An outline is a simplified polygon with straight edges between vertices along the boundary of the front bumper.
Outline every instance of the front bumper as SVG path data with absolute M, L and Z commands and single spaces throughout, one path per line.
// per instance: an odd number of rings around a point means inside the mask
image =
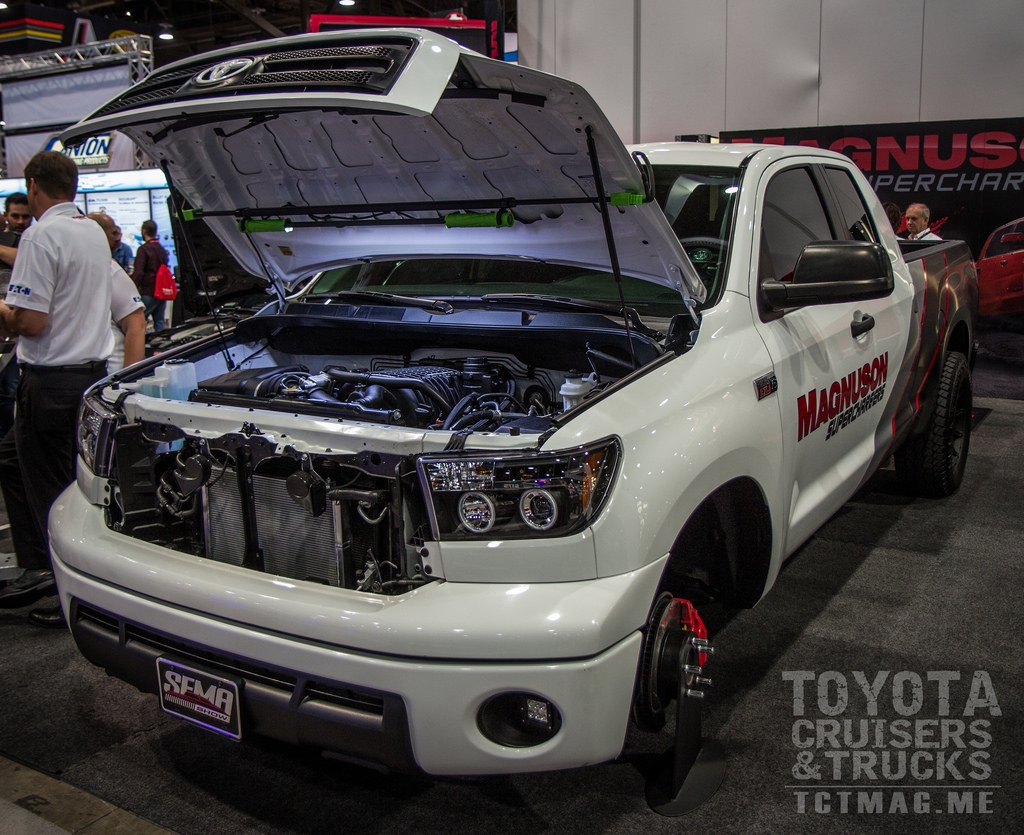
M 163 654 L 242 680 L 243 731 L 328 750 L 362 762 L 402 770 L 417 768 L 432 774 L 490 774 L 552 770 L 604 762 L 620 754 L 627 728 L 644 621 L 661 573 L 662 560 L 630 574 L 584 582 L 523 585 L 435 583 L 384 602 L 357 593 L 294 582 L 178 554 L 116 534 L 103 525 L 101 509 L 88 503 L 73 484 L 54 505 L 50 522 L 51 544 L 61 601 L 78 645 L 87 658 L 144 691 L 157 691 L 156 658 Z M 511 691 L 535 693 L 555 704 L 563 720 L 557 735 L 539 745 L 518 748 L 493 743 L 477 727 L 478 710 L 492 696 Z

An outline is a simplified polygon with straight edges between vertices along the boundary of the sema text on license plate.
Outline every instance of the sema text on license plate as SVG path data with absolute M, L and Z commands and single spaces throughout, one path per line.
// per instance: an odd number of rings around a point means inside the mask
M 164 711 L 215 732 L 236 739 L 241 739 L 240 706 L 238 696 L 239 687 L 235 681 L 161 657 L 157 659 L 157 664 L 160 704 Z

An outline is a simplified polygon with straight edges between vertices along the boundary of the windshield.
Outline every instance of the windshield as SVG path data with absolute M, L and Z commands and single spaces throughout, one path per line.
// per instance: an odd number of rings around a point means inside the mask
M 529 296 L 541 301 L 545 299 L 571 301 L 616 310 L 621 309 L 620 290 L 612 273 L 595 269 L 520 259 L 474 258 L 411 258 L 399 260 L 377 261 L 332 269 L 324 272 L 312 284 L 304 296 L 333 295 L 351 291 L 447 300 L 457 305 L 460 300 L 486 299 L 496 301 L 509 296 Z M 638 278 L 622 276 L 621 295 L 627 305 L 643 315 L 667 318 L 686 309 L 681 296 L 673 290 Z
M 653 166 L 655 178 L 655 194 L 675 233 L 706 287 L 707 297 L 702 307 L 714 306 L 724 288 L 725 271 L 733 222 L 733 212 L 741 174 L 741 169 L 658 164 Z
M 432 258 L 376 260 L 327 270 L 311 284 L 304 297 L 360 292 L 448 301 L 458 306 L 461 300 L 520 295 L 576 302 L 615 311 L 621 308 L 620 289 L 612 273 L 596 269 L 523 258 Z M 708 296 L 702 307 L 715 305 L 723 292 L 735 203 L 741 171 L 735 168 L 654 164 L 655 197 L 706 288 Z M 686 310 L 679 293 L 667 287 L 624 274 L 621 283 L 621 298 L 642 316 L 667 319 Z

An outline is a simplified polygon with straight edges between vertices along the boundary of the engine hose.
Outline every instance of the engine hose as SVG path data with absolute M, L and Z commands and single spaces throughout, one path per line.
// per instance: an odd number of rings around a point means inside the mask
M 454 431 L 464 428 L 471 423 L 478 421 L 498 424 L 500 421 L 527 417 L 526 413 L 504 412 L 488 409 L 483 410 L 478 410 L 464 415 L 454 422 L 449 428 Z M 478 425 L 473 428 L 480 428 Z
M 158 506 L 176 519 L 183 520 L 194 516 L 199 508 L 195 495 L 189 497 L 183 496 L 169 478 L 170 469 L 161 475 L 156 492 Z
M 452 424 L 456 421 L 468 406 L 475 403 L 479 396 L 478 392 L 472 392 L 460 399 L 455 406 L 447 416 L 441 428 L 445 430 L 451 429 Z
M 413 389 L 422 392 L 437 403 L 445 414 L 451 411 L 452 407 L 451 403 L 437 391 L 435 387 L 428 382 L 412 377 L 398 377 L 367 372 L 353 372 L 331 366 L 324 369 L 324 373 L 328 374 L 333 379 L 345 382 L 368 385 L 379 385 L 390 389 L 399 388 Z

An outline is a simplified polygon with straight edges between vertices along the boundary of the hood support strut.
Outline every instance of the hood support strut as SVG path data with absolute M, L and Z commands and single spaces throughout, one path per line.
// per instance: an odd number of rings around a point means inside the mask
M 179 227 L 183 235 L 186 249 L 196 275 L 199 280 L 206 298 L 212 300 L 206 276 L 186 222 L 181 201 L 181 195 L 173 185 L 166 160 L 161 163 L 161 168 L 169 187 L 172 215 L 180 219 Z M 233 370 L 235 365 L 226 346 L 223 324 L 215 306 L 211 300 L 210 307 L 220 340 L 222 354 L 229 370 Z
M 610 218 L 608 200 L 605 191 L 594 137 L 593 126 L 587 125 L 586 132 L 588 153 L 593 171 L 598 203 L 602 218 L 612 271 L 618 291 L 626 334 L 630 350 L 633 370 L 637 369 L 637 362 L 632 337 L 630 321 L 622 289 L 622 276 Z
M 322 205 L 300 207 L 292 206 L 244 208 L 209 210 L 194 207 L 191 211 L 191 218 L 232 217 L 239 221 L 250 219 L 281 219 L 283 215 L 289 215 L 289 225 L 295 228 L 308 226 L 345 225 L 357 223 L 365 220 L 374 224 L 382 224 L 386 222 L 375 216 L 384 213 L 399 214 L 416 212 L 471 211 L 510 210 L 517 207 L 550 205 L 593 204 L 596 199 L 589 196 L 576 197 L 554 196 L 542 198 L 520 199 L 510 197 L 451 201 L 433 201 Z M 310 221 L 295 221 L 294 217 L 309 217 L 318 219 Z M 425 223 L 424 219 L 415 219 L 416 223 Z M 444 223 L 442 217 L 435 222 Z

